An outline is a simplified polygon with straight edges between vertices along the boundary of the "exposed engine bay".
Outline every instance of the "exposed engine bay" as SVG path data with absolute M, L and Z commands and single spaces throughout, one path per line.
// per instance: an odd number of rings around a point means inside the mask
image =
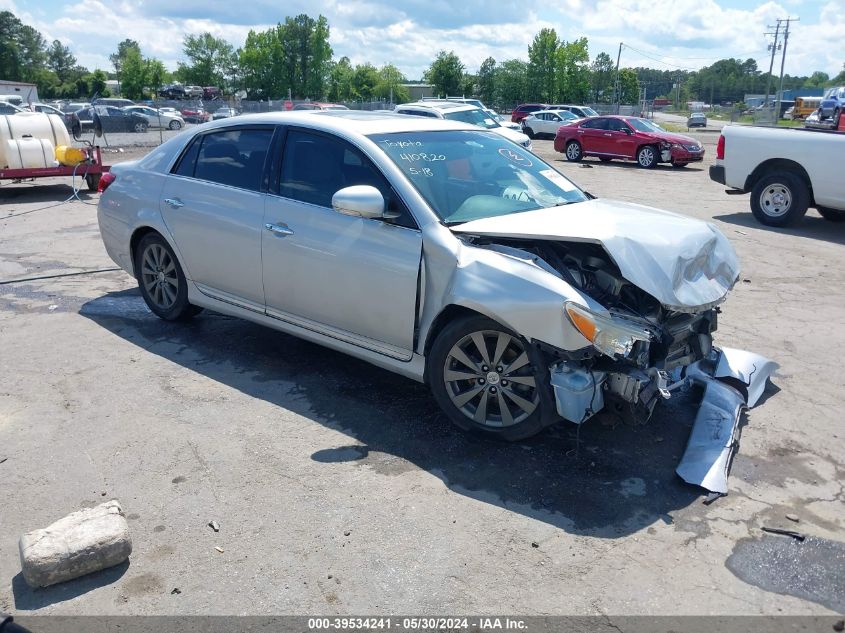
M 596 317 L 590 310 L 568 304 L 564 307 L 575 326 L 593 345 L 575 351 L 542 348 L 549 358 L 550 380 L 559 416 L 579 425 L 606 407 L 631 423 L 642 424 L 649 420 L 658 401 L 670 398 L 673 390 L 694 385 L 704 388 L 705 394 L 686 452 L 677 470 L 684 480 L 720 494 L 727 492 L 727 472 L 736 444 L 741 411 L 755 404 L 767 381 L 778 365 L 760 356 L 737 350 L 713 348 L 712 335 L 717 327 L 718 306 L 682 312 L 667 309 L 657 299 L 624 278 L 610 256 L 599 244 L 490 237 L 466 236 L 466 240 L 474 246 L 493 250 L 531 263 L 557 276 L 604 307 L 611 316 L 603 319 L 630 336 L 626 342 L 612 337 L 601 340 L 598 332 L 591 338 L 590 324 L 579 324 L 579 316 Z

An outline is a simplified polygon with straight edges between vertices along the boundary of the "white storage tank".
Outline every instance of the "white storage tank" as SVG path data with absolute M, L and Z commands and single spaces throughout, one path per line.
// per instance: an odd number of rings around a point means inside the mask
M 35 139 L 48 139 L 54 148 L 59 145 L 70 145 L 71 141 L 69 134 L 61 118 L 57 115 L 32 112 L 25 112 L 12 115 L 0 115 L 0 166 L 9 166 L 11 160 L 17 160 L 6 155 L 9 147 L 8 142 L 30 138 Z
M 6 141 L 0 145 L 0 154 L 5 154 L 5 158 L 0 160 L 0 164 L 5 163 L 5 167 L 11 169 L 24 169 L 54 167 L 58 164 L 55 158 L 55 150 L 53 144 L 49 139 L 33 138 L 25 138 L 23 139 Z

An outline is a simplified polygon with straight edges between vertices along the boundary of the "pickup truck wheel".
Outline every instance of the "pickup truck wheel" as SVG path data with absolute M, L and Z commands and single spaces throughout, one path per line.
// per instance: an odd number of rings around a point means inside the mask
M 582 160 L 583 156 L 583 152 L 580 144 L 576 141 L 570 141 L 565 148 L 565 153 L 568 160 L 574 162 L 578 162 Z
M 807 211 L 809 204 L 809 190 L 801 178 L 791 172 L 775 172 L 761 178 L 755 185 L 751 193 L 751 210 L 756 219 L 767 226 L 782 227 L 793 223 L 800 219 Z
M 820 215 L 825 219 L 832 222 L 845 222 L 845 210 L 838 210 L 830 208 L 824 207 L 818 207 L 817 209 Z
M 646 169 L 652 169 L 657 165 L 658 159 L 658 153 L 655 147 L 650 145 L 645 145 L 639 149 L 636 156 L 639 166 Z

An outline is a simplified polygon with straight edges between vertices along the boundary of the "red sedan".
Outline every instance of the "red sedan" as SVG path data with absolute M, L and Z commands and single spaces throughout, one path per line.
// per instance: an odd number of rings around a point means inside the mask
M 670 133 L 651 121 L 643 118 L 619 116 L 601 116 L 572 122 L 558 128 L 554 143 L 555 150 L 564 153 L 569 161 L 580 161 L 585 156 L 596 156 L 603 162 L 618 159 L 637 161 L 642 168 L 652 168 L 659 163 L 669 163 L 676 167 L 684 167 L 689 163 L 703 161 L 704 149 L 699 142 L 688 136 Z

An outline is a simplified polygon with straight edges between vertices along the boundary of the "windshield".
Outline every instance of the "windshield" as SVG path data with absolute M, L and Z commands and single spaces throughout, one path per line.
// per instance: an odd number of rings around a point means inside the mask
M 657 124 L 645 119 L 635 118 L 629 118 L 631 119 L 626 119 L 627 123 L 633 127 L 637 131 L 653 133 L 666 133 L 666 131 Z
M 501 127 L 498 122 L 493 119 L 489 114 L 479 109 L 473 109 L 454 112 L 444 112 L 444 118 L 451 120 L 463 122 L 489 129 Z
M 399 168 L 441 219 L 448 224 L 457 224 L 473 220 L 563 205 L 588 200 L 587 196 L 574 184 L 535 155 L 496 133 L 481 131 L 449 131 L 445 130 L 373 135 L 369 136 Z

